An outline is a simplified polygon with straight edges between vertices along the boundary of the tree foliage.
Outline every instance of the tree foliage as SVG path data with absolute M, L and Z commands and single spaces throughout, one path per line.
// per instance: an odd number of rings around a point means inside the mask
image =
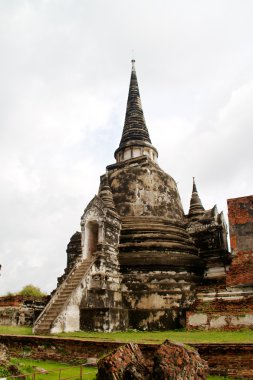
M 21 291 L 16 294 L 19 295 L 27 297 L 30 297 L 41 298 L 47 295 L 43 292 L 42 292 L 40 288 L 35 286 L 31 284 L 27 284 L 29 285 L 24 286 Z

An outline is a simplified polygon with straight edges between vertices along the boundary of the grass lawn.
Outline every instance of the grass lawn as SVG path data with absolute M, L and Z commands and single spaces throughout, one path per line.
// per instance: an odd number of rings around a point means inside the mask
M 170 331 L 144 332 L 134 331 L 106 333 L 90 332 L 83 332 L 63 333 L 49 336 L 57 336 L 65 338 L 75 338 L 93 340 L 114 341 L 148 343 L 158 343 L 162 342 L 166 339 L 187 343 L 246 343 L 253 343 L 253 330 L 229 331 L 198 331 L 172 330 Z M 23 372 L 31 375 L 27 379 L 32 380 L 32 374 L 35 370 L 34 367 L 39 367 L 49 371 L 56 371 L 48 374 L 36 374 L 35 380 L 60 380 L 59 375 L 59 369 L 62 368 L 62 374 L 61 379 L 66 378 L 74 380 L 80 379 L 80 367 L 71 367 L 68 365 L 51 361 L 37 361 L 29 359 L 21 359 L 17 358 L 12 360 L 13 364 L 18 363 L 22 365 Z M 21 335 L 33 335 L 32 328 L 28 327 L 0 326 L 0 334 Z M 83 374 L 83 380 L 95 380 L 96 378 L 97 368 L 84 367 Z M 225 377 L 213 376 L 209 376 L 207 380 L 225 380 Z
M 12 363 L 17 365 L 21 368 L 23 373 L 30 375 L 27 379 L 32 378 L 32 373 L 36 372 L 35 380 L 60 380 L 59 374 L 61 369 L 61 378 L 64 379 L 68 378 L 69 379 L 76 380 L 80 379 L 80 367 L 72 367 L 66 364 L 59 363 L 51 361 L 47 361 L 16 358 L 11 360 Z M 97 368 L 87 367 L 83 367 L 83 379 L 88 380 L 95 380 L 96 378 Z M 209 376 L 208 375 L 207 380 L 229 380 L 229 377 Z M 42 370 L 50 371 L 47 373 L 39 373 L 36 371 L 36 367 Z
M 173 330 L 169 331 L 145 332 L 138 331 L 116 332 L 110 333 L 88 332 L 81 332 L 63 333 L 55 335 L 50 335 L 52 336 L 80 338 L 92 340 L 119 341 L 125 342 L 154 343 L 158 343 L 162 342 L 166 339 L 170 339 L 175 341 L 187 343 L 253 343 L 253 330 L 229 331 L 198 331 Z M 28 327 L 0 326 L 0 334 L 25 335 L 32 335 L 32 328 Z
M 75 366 L 75 367 L 65 364 L 57 362 L 51 361 L 39 361 L 28 359 L 12 358 L 12 363 L 17 365 L 21 368 L 23 373 L 28 374 L 27 379 L 32 379 L 32 373 L 37 372 L 33 380 L 57 380 L 69 378 L 67 379 L 71 380 L 75 380 L 80 379 L 80 367 Z M 82 375 L 83 380 L 95 380 L 96 378 L 97 368 L 91 367 L 82 367 L 82 371 L 83 371 Z M 35 367 L 49 371 L 48 373 L 38 373 Z
M 80 379 L 80 367 L 72 367 L 65 364 L 60 363 L 52 361 L 37 361 L 29 359 L 24 359 L 16 358 L 11 360 L 13 364 L 19 365 L 22 369 L 22 373 L 28 374 L 27 379 L 32 379 L 32 373 L 36 372 L 36 367 L 49 371 L 54 371 L 44 374 L 40 373 L 36 373 L 34 380 L 58 380 L 63 379 L 76 380 Z M 95 380 L 96 378 L 97 369 L 90 367 L 83 367 L 83 380 Z M 208 376 L 206 380 L 224 380 L 228 378 L 216 376 Z M 59 369 L 61 369 L 61 374 L 59 370 Z
M 32 335 L 32 327 L 28 327 L 10 326 L 0 326 L 0 334 L 20 335 Z
M 169 331 L 145 332 L 138 331 L 116 332 L 110 333 L 88 332 L 84 332 L 62 333 L 57 335 L 61 337 L 74 337 L 88 339 L 92 339 L 114 341 L 149 343 L 161 343 L 166 339 L 186 343 L 230 343 L 228 342 L 237 343 L 253 343 L 253 331 L 251 330 L 233 331 L 235 332 L 227 331 L 196 331 L 173 330 Z

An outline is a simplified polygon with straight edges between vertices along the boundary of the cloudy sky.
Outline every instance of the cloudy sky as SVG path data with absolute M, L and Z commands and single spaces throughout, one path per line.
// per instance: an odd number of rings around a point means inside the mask
M 252 194 L 253 138 L 253 0 L 0 0 L 0 213 L 0 262 L 3 266 L 0 281 L 0 294 L 17 291 L 30 282 L 46 291 L 51 291 L 56 285 L 56 278 L 61 275 L 66 263 L 66 247 L 70 237 L 79 228 L 80 218 L 85 207 L 98 190 L 100 175 L 104 173 L 106 165 L 114 162 L 113 154 L 119 143 L 123 126 L 133 50 L 144 112 L 153 145 L 159 150 L 159 165 L 177 181 L 185 213 L 188 209 L 192 186 L 192 176 L 196 177 L 197 186 L 205 208 L 210 208 L 215 204 L 227 214 L 226 199 Z

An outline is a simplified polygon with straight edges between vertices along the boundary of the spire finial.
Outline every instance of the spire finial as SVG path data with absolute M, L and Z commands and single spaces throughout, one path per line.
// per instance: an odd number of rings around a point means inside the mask
M 193 177 L 193 186 L 191 199 L 190 203 L 190 207 L 188 217 L 192 219 L 197 219 L 203 215 L 204 209 L 204 208 L 198 194 L 196 185 L 195 181 L 195 177 Z
M 132 71 L 135 71 L 135 61 L 134 57 L 131 61 L 132 65 Z
M 156 160 L 158 154 L 155 148 L 152 146 L 145 120 L 142 107 L 141 102 L 137 78 L 135 67 L 135 59 L 131 59 L 132 67 L 129 89 L 127 104 L 124 127 L 119 147 L 115 152 L 115 158 L 118 160 L 124 160 L 120 157 L 119 159 L 119 152 L 123 150 L 123 156 L 126 149 L 135 146 L 138 152 L 137 155 L 143 155 L 144 147 L 148 148 L 145 153 L 149 154 L 152 159 Z
M 197 189 L 195 181 L 195 177 L 193 177 L 193 188 L 192 192 L 193 192 L 197 193 Z
M 122 137 L 121 139 L 120 146 L 124 143 L 131 141 L 140 141 L 151 144 L 151 143 L 142 108 L 139 90 L 136 72 L 135 67 L 135 61 L 136 60 L 132 59 L 132 69 L 130 81 L 129 91 L 127 105 L 125 120 Z

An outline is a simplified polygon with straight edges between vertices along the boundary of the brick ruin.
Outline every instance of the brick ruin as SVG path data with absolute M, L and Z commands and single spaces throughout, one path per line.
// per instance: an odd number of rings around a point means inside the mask
M 219 213 L 216 206 L 209 210 L 205 210 L 201 202 L 194 179 L 189 212 L 185 216 L 175 180 L 161 169 L 157 163 L 158 151 L 152 144 L 146 124 L 141 103 L 134 61 L 133 60 L 125 120 L 121 141 L 115 152 L 116 163 L 107 166 L 105 174 L 101 176 L 98 194 L 90 201 L 81 218 L 81 231 L 73 234 L 67 249 L 67 266 L 64 273 L 58 280 L 58 285 L 50 301 L 34 325 L 34 331 L 38 333 L 83 330 L 109 331 L 130 329 L 147 330 L 159 330 L 179 328 L 186 325 L 190 328 L 210 328 L 210 316 L 201 309 L 206 299 L 211 303 L 223 298 L 235 300 L 235 296 L 244 299 L 245 289 L 239 284 L 237 289 L 233 290 L 239 278 L 237 271 L 251 256 L 240 247 L 237 258 L 238 264 L 235 258 L 229 270 L 232 257 L 228 250 L 227 241 L 227 229 L 223 214 Z M 250 285 L 247 289 L 247 297 L 251 294 Z M 233 289 L 228 288 L 234 280 Z M 219 292 L 226 295 L 217 297 Z M 240 230 L 234 228 L 235 235 Z M 239 261 L 239 254 L 244 257 Z
M 190 329 L 228 329 L 253 328 L 253 196 L 228 199 L 228 211 L 230 235 L 232 260 L 230 265 L 227 270 L 225 281 L 214 284 L 206 285 L 204 284 L 198 288 L 197 296 L 195 301 L 187 312 L 187 327 Z
M 34 322 L 40 314 L 46 305 L 48 300 L 47 296 L 39 298 L 33 297 L 28 297 L 17 295 L 9 295 L 0 297 L 0 326 L 33 326 Z
M 253 285 L 253 196 L 248 196 L 228 200 L 228 206 L 230 233 L 231 248 L 233 260 L 227 275 L 227 285 L 232 286 L 236 286 L 239 284 L 246 288 Z

